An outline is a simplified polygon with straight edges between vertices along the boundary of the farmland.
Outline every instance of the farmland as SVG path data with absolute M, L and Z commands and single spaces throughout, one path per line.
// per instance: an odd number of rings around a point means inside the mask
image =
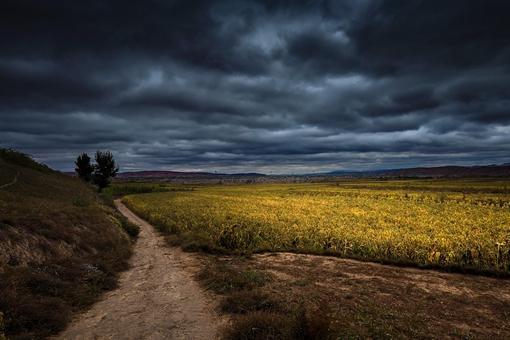
M 287 251 L 303 253 L 326 254 L 371 261 L 502 274 L 508 274 L 510 270 L 510 182 L 485 180 L 416 180 L 396 181 L 358 180 L 332 183 L 306 184 L 220 185 L 197 186 L 173 185 L 164 187 L 169 191 L 125 196 L 123 200 L 131 209 L 164 231 L 174 235 L 176 241 L 189 248 L 232 253 L 251 253 L 267 251 Z

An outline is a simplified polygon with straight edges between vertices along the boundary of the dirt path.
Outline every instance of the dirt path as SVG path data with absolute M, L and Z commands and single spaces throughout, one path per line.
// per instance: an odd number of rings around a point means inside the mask
M 3 189 L 15 184 L 16 183 L 17 183 L 19 175 L 20 175 L 20 172 L 18 171 L 15 176 L 12 182 L 4 184 L 5 185 L 0 185 L 0 189 Z
M 207 296 L 193 279 L 193 273 L 198 270 L 199 262 L 189 254 L 167 246 L 164 239 L 158 235 L 150 224 L 135 215 L 119 201 L 114 202 L 120 212 L 132 222 L 140 226 L 141 230 L 131 261 L 132 268 L 120 275 L 119 288 L 106 294 L 103 299 L 86 312 L 78 317 L 58 338 L 63 339 L 214 339 L 221 321 L 214 311 L 215 304 L 211 297 Z

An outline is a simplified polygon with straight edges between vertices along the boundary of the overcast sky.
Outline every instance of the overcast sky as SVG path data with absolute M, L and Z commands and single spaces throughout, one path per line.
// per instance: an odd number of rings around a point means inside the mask
M 236 172 L 297 173 L 343 169 L 376 169 L 424 165 L 509 163 L 510 157 L 510 0 L 465 0 L 381 1 L 377 0 L 285 1 L 190 1 L 153 0 L 135 1 L 3 0 L 0 12 L 0 146 L 15 147 L 56 168 L 69 171 L 78 152 L 111 149 L 124 171 L 158 169 Z

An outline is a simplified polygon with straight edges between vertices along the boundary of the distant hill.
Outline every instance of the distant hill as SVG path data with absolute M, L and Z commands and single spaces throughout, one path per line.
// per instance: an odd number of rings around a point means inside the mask
M 213 173 L 199 172 L 189 172 L 167 171 L 136 171 L 132 172 L 122 172 L 117 175 L 117 178 L 172 178 L 176 177 L 180 178 L 185 177 L 206 177 L 213 176 Z
M 447 166 L 403 168 L 359 171 L 353 170 L 340 170 L 323 173 L 312 173 L 301 175 L 268 175 L 254 172 L 229 174 L 223 173 L 201 172 L 167 171 L 142 171 L 122 172 L 117 175 L 117 180 L 165 180 L 179 182 L 217 182 L 221 181 L 232 182 L 284 182 L 325 180 L 329 177 L 356 178 L 465 178 L 488 177 L 510 177 L 510 162 L 498 165 L 472 166 Z M 69 175 L 74 176 L 74 172 L 65 172 Z
M 190 172 L 168 171 L 136 171 L 134 172 L 122 172 L 117 175 L 117 178 L 122 179 L 157 179 L 181 179 L 185 178 L 196 179 L 217 179 L 233 177 L 258 177 L 265 176 L 264 174 L 256 173 L 248 173 L 226 174 L 219 173 L 201 172 Z
M 407 178 L 420 177 L 436 178 L 440 177 L 453 178 L 496 177 L 510 177 L 510 163 L 506 163 L 499 165 L 475 166 L 450 166 L 428 167 L 405 168 L 401 169 L 393 169 L 370 171 L 335 171 L 327 173 L 326 175 L 349 177 L 382 177 L 395 178 L 402 177 Z

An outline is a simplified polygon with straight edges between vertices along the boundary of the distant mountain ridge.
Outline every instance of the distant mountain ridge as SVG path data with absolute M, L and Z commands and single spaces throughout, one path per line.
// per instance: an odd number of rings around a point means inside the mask
M 323 173 L 312 173 L 300 175 L 285 174 L 281 175 L 268 175 L 254 172 L 229 174 L 225 173 L 201 172 L 169 171 L 152 170 L 142 171 L 134 171 L 122 172 L 117 175 L 117 179 L 137 179 L 202 180 L 244 180 L 258 179 L 265 182 L 264 178 L 276 180 L 279 179 L 283 181 L 302 178 L 321 178 L 332 177 L 355 178 L 464 178 L 487 177 L 510 177 L 510 162 L 497 165 L 453 166 L 424 167 L 402 168 L 375 170 L 339 170 Z M 68 172 L 69 175 L 75 175 L 71 172 Z
M 380 170 L 366 171 L 333 171 L 326 174 L 333 176 L 356 177 L 404 177 L 408 178 L 413 177 L 444 177 L 453 178 L 476 177 L 510 177 L 510 163 L 505 163 L 500 165 L 470 166 L 449 166 L 427 167 L 422 167 Z
M 134 171 L 130 172 L 122 172 L 117 175 L 117 178 L 123 179 L 132 178 L 211 178 L 234 177 L 262 177 L 267 175 L 258 173 L 242 173 L 226 174 L 222 173 L 200 172 L 191 172 L 169 171 Z

